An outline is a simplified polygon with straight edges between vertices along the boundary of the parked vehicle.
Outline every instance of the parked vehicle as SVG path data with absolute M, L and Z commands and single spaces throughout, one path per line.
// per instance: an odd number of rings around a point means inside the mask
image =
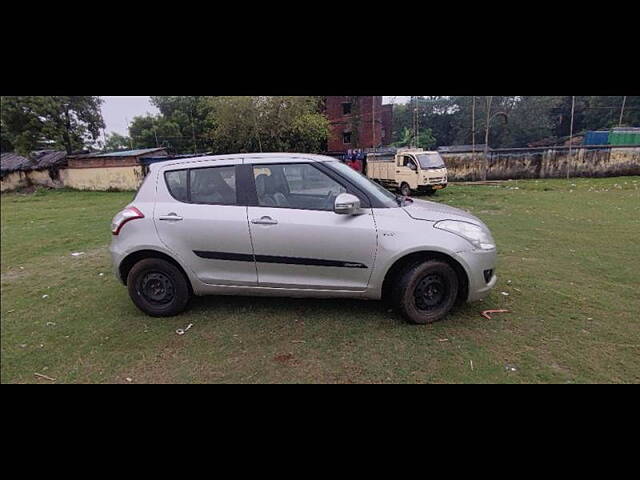
M 341 162 L 329 157 L 301 154 L 241 154 L 166 161 L 150 165 L 150 171 L 132 203 L 116 215 L 112 223 L 113 236 L 110 250 L 117 277 L 125 284 L 135 305 L 150 316 L 175 316 L 186 307 L 192 295 L 223 294 L 390 299 L 407 320 L 414 323 L 429 323 L 443 318 L 457 302 L 481 299 L 495 284 L 496 247 L 488 229 L 479 219 L 458 209 L 431 202 L 398 197 Z
M 403 195 L 408 196 L 415 192 L 419 194 L 434 195 L 438 190 L 447 187 L 447 170 L 441 155 L 435 151 L 425 151 L 421 149 L 405 149 L 394 152 L 367 153 L 367 176 L 387 188 L 398 189 Z

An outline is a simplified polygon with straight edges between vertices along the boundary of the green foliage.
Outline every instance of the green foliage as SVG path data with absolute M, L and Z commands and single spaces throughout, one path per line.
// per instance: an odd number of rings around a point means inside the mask
M 207 121 L 210 111 L 208 99 L 216 97 L 196 96 L 151 96 L 151 103 L 159 109 L 161 118 L 168 123 L 159 126 L 163 132 L 163 143 L 159 146 L 167 146 L 172 150 L 181 153 L 196 153 L 210 150 L 211 145 L 205 137 L 211 125 Z
M 185 145 L 181 133 L 180 128 L 178 124 L 159 114 L 155 115 L 138 116 L 134 117 L 129 127 L 129 136 L 132 140 L 133 148 L 143 148 L 166 147 L 172 151 L 181 153 L 187 151 L 180 149 Z
M 3 147 L 12 145 L 18 153 L 26 154 L 32 150 L 44 148 L 61 148 L 70 153 L 94 144 L 99 139 L 100 131 L 105 127 L 100 108 L 102 101 L 99 96 L 1 96 L 2 114 Z
M 107 136 L 106 143 L 105 141 L 104 149 L 109 152 L 113 151 L 124 150 L 130 149 L 132 145 L 132 141 L 130 137 L 124 136 L 114 132 Z
M 9 134 L 7 129 L 6 129 L 4 124 L 4 120 L 0 118 L 0 152 L 14 152 L 14 147 L 12 142 L 12 138 Z
M 157 96 L 151 98 L 152 103 L 160 109 L 160 114 L 135 117 L 130 127 L 129 133 L 135 148 L 163 146 L 176 153 L 210 152 L 217 153 L 273 151 L 293 151 L 316 152 L 324 150 L 329 133 L 329 122 L 320 112 L 320 97 L 298 96 Z
M 475 144 L 484 144 L 487 122 L 487 112 L 490 118 L 488 143 L 493 148 L 526 147 L 536 141 L 544 140 L 561 142 L 570 132 L 572 96 L 475 96 Z M 397 105 L 394 110 L 394 143 L 402 143 L 405 129 L 414 131 L 414 110 L 418 110 L 418 125 L 420 130 L 430 129 L 435 139 L 435 146 L 472 143 L 472 124 L 473 96 L 455 96 L 451 97 L 414 97 L 405 105 Z M 623 96 L 575 96 L 575 104 L 573 133 L 578 134 L 590 130 L 607 129 L 618 126 Z M 640 96 L 627 96 L 622 126 L 640 126 Z
M 416 146 L 417 148 L 421 148 L 425 150 L 429 150 L 433 148 L 436 143 L 436 140 L 432 133 L 432 129 L 428 128 L 420 130 L 418 134 L 418 138 L 416 142 L 414 142 L 414 132 L 405 126 L 401 133 L 400 139 L 391 145 L 395 147 L 405 147 Z
M 323 150 L 329 134 L 329 122 L 319 111 L 320 98 L 304 96 L 222 96 L 208 99 L 209 113 L 208 120 L 210 127 L 207 136 L 212 143 L 214 150 L 219 153 L 260 151 L 265 152 L 291 151 L 318 152 Z
M 452 124 L 455 118 L 452 110 L 455 106 L 453 97 L 433 96 L 429 97 L 413 97 L 411 102 L 403 105 L 396 105 L 394 108 L 393 118 L 394 124 L 394 142 L 398 142 L 402 140 L 405 128 L 412 132 L 414 129 L 414 112 L 417 107 L 418 119 L 418 126 L 420 131 L 429 129 L 435 141 L 435 143 L 429 147 L 452 144 L 454 140 L 452 134 Z

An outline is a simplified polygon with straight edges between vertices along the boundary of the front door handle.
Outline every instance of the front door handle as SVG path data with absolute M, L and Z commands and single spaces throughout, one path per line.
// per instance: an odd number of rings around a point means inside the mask
M 179 221 L 183 220 L 183 216 L 178 216 L 177 214 L 172 212 L 167 215 L 161 216 L 159 216 L 159 220 L 166 221 Z
M 269 225 L 273 225 L 278 224 L 278 221 L 268 216 L 264 216 L 260 218 L 255 218 L 251 220 L 251 223 L 256 224 Z

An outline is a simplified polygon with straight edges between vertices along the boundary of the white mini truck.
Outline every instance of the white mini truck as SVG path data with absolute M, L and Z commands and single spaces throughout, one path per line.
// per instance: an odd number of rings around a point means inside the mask
M 425 151 L 421 149 L 402 149 L 394 153 L 384 152 L 367 153 L 367 176 L 378 183 L 389 189 L 397 189 L 403 196 L 409 196 L 413 193 L 420 195 L 433 195 L 439 190 L 444 188 L 448 185 L 447 170 L 441 155 L 436 151 Z
M 486 225 L 473 215 L 444 205 L 395 195 L 333 158 L 315 155 L 274 153 L 270 154 L 243 154 L 168 160 L 153 165 L 133 201 L 113 218 L 110 250 L 117 277 L 127 286 L 132 301 L 144 312 L 153 316 L 174 316 L 185 309 L 192 295 L 264 295 L 300 297 L 343 297 L 363 299 L 388 299 L 409 322 L 423 324 L 442 319 L 456 303 L 481 299 L 495 284 L 496 245 Z

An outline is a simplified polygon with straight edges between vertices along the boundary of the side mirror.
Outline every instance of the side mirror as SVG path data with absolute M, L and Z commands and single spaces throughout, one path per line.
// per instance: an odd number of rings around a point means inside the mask
M 360 213 L 360 202 L 359 198 L 354 195 L 347 193 L 341 193 L 336 197 L 334 205 L 334 211 L 336 214 L 351 215 L 355 215 Z

